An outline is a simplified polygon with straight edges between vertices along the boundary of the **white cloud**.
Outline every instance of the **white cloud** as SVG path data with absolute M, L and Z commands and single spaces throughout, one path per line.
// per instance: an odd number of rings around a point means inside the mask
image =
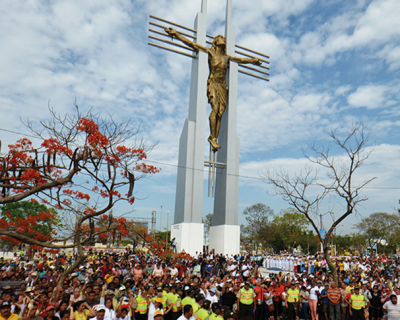
M 346 85 L 338 87 L 335 91 L 335 95 L 343 96 L 344 95 L 349 91 L 351 90 L 351 86 L 349 85 Z
M 382 108 L 385 104 L 385 100 L 387 99 L 386 95 L 389 90 L 388 86 L 366 85 L 368 86 L 363 86 L 359 87 L 356 91 L 350 94 L 347 99 L 349 104 L 354 107 L 366 107 L 367 109 L 371 109 Z
M 397 13 L 400 12 L 400 3 L 396 0 L 375 0 L 370 3 L 364 12 L 359 10 L 363 7 L 356 6 L 341 14 L 328 20 L 326 23 L 307 33 L 302 36 L 294 48 L 302 53 L 301 55 L 292 55 L 293 59 L 298 63 L 317 64 L 317 65 L 329 62 L 331 64 L 339 58 L 335 55 L 351 50 L 361 50 L 365 48 L 373 50 L 383 44 L 392 42 L 396 40 L 400 34 L 400 21 Z M 376 57 L 380 54 L 372 54 Z M 395 51 L 394 56 L 398 56 Z
M 360 205 L 358 209 L 361 215 L 365 216 L 371 213 L 386 210 L 391 214 L 393 210 L 391 208 L 396 205 L 400 188 L 400 174 L 397 168 L 398 159 L 400 158 L 400 145 L 395 145 L 382 144 L 375 147 L 369 157 L 356 173 L 353 180 L 354 187 L 361 184 L 368 179 L 375 177 L 378 178 L 373 181 L 364 188 L 361 196 L 370 199 Z M 266 175 L 268 170 L 270 174 L 281 171 L 286 172 L 292 177 L 300 173 L 306 166 L 318 168 L 318 166 L 312 165 L 306 158 L 279 158 L 262 161 L 251 161 L 242 163 L 240 167 L 240 175 L 259 178 Z M 336 198 L 330 198 L 319 208 L 320 212 L 334 211 L 337 212 L 336 218 L 338 218 L 341 211 L 343 210 L 341 200 Z M 265 188 L 266 184 L 262 179 L 250 179 L 242 178 L 241 183 L 243 188 Z M 335 156 L 338 168 L 343 163 L 348 163 L 348 156 L 341 154 Z M 323 183 L 326 179 L 324 170 L 319 168 L 319 181 Z M 309 195 L 311 197 L 316 195 L 320 190 L 314 188 Z M 271 194 L 274 194 L 272 185 L 268 185 L 267 188 Z M 347 219 L 348 222 L 355 223 L 355 217 L 351 217 Z M 369 151 L 373 148 L 370 147 L 365 150 Z M 285 209 L 285 204 L 280 206 Z M 392 203 L 389 207 L 387 203 Z
M 233 11 L 238 43 L 271 56 L 271 74 L 269 83 L 239 75 L 238 134 L 241 141 L 241 154 L 244 164 L 241 169 L 256 172 L 260 164 L 271 165 L 286 159 L 285 165 L 297 169 L 295 158 L 301 148 L 312 140 L 324 140 L 324 132 L 332 127 L 343 131 L 351 122 L 364 121 L 373 124 L 379 142 L 393 143 L 398 136 L 400 94 L 397 76 L 399 51 L 398 2 L 386 0 L 353 3 L 337 0 L 332 4 L 310 0 L 270 1 L 256 0 L 252 2 L 234 1 Z M 175 165 L 177 161 L 179 136 L 188 111 L 191 60 L 147 45 L 148 14 L 152 14 L 191 27 L 201 1 L 133 0 L 84 2 L 80 1 L 54 2 L 31 0 L 26 2 L 4 1 L 0 15 L 0 44 L 2 51 L 0 58 L 0 109 L 5 119 L 0 127 L 12 130 L 26 132 L 19 120 L 20 116 L 36 122 L 48 118 L 47 102 L 62 114 L 72 110 L 74 97 L 84 111 L 91 107 L 100 114 L 113 113 L 117 120 L 133 118 L 134 124 L 141 124 L 143 136 L 150 141 L 159 141 L 158 147 L 150 154 L 150 159 Z M 164 170 L 154 178 L 143 180 L 144 191 L 139 193 L 143 198 L 151 194 L 149 201 L 165 193 L 169 195 L 164 201 L 174 203 L 170 193 L 174 189 L 176 166 L 162 166 Z M 208 1 L 208 33 L 213 34 L 224 33 L 225 1 Z M 20 137 L 0 131 L 0 137 L 4 146 Z M 377 72 L 376 57 L 390 65 L 386 73 Z M 254 169 L 247 168 L 248 159 L 254 160 Z M 242 198 L 248 203 L 249 194 L 242 190 Z M 358 69 L 360 61 L 371 68 Z M 345 107 L 342 102 L 347 99 L 350 106 L 358 109 Z M 144 201 L 144 208 L 151 208 L 152 203 Z M 273 163 L 266 163 L 264 159 L 277 160 Z M 251 197 L 262 197 L 256 191 Z M 379 105 L 386 108 L 374 110 Z

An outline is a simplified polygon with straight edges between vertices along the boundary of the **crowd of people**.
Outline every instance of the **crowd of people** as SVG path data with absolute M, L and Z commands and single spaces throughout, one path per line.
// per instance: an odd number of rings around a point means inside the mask
M 254 320 L 289 319 L 317 320 L 400 319 L 400 261 L 382 256 L 332 258 L 337 269 L 338 281 L 334 278 L 327 262 L 321 255 L 305 256 L 287 254 L 277 255 L 249 255 L 233 256 L 197 253 L 193 256 L 186 254 L 178 254 L 168 259 L 142 252 L 128 250 L 110 253 L 89 250 L 85 261 L 75 269 L 70 268 L 78 257 L 64 253 L 50 254 L 30 259 L 16 252 L 11 259 L 0 258 L 0 320 L 152 320 L 220 320 L 225 319 Z M 71 272 L 64 280 L 63 275 L 66 268 Z

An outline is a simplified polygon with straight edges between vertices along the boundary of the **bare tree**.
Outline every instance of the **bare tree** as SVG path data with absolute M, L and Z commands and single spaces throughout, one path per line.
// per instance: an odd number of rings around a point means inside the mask
M 330 256 L 330 251 L 328 247 L 328 241 L 337 226 L 350 215 L 356 212 L 357 207 L 360 203 L 369 199 L 361 194 L 364 187 L 377 177 L 372 177 L 357 183 L 355 175 L 358 170 L 368 158 L 374 148 L 367 148 L 368 136 L 364 125 L 353 125 L 344 138 L 340 138 L 336 132 L 332 131 L 329 134 L 335 144 L 345 155 L 341 157 L 335 157 L 330 154 L 331 148 L 317 147 L 314 143 L 310 148 L 314 156 L 305 155 L 311 164 L 298 174 L 291 176 L 286 172 L 282 171 L 271 173 L 264 175 L 266 182 L 271 183 L 275 188 L 276 194 L 281 196 L 292 206 L 299 212 L 305 215 L 319 237 L 323 247 L 323 252 L 330 269 L 334 277 L 334 281 L 338 284 L 338 277 L 336 267 L 332 262 Z M 343 211 L 338 219 L 332 223 L 328 230 L 324 239 L 322 239 L 316 220 L 319 216 L 321 208 L 325 199 L 333 197 L 342 205 Z M 319 170 L 326 171 L 326 176 L 322 179 L 319 178 Z

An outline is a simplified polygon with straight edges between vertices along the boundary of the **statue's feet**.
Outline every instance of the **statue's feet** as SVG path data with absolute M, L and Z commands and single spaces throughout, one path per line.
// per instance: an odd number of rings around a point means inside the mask
M 208 139 L 208 140 L 212 147 L 212 149 L 215 153 L 217 151 L 222 147 L 218 145 L 217 140 L 216 138 L 212 138 L 211 135 Z

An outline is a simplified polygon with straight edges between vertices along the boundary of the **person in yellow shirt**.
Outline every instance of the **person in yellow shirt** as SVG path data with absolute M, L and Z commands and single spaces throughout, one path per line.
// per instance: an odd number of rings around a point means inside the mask
M 237 303 L 239 314 L 239 318 L 242 319 L 246 317 L 247 316 L 249 316 L 253 317 L 253 311 L 255 308 L 255 296 L 256 296 L 252 288 L 250 288 L 250 282 L 245 282 L 244 287 L 240 289 L 238 294 L 237 295 Z
M 350 301 L 350 316 L 351 314 L 353 320 L 365 320 L 364 312 L 364 308 L 368 308 L 369 306 L 369 302 L 366 298 L 361 292 L 360 294 L 360 287 L 357 285 L 354 289 L 355 292 L 351 294 Z
M 294 320 L 298 315 L 300 299 L 300 290 L 296 287 L 296 283 L 292 281 L 290 284 L 290 287 L 287 292 L 287 296 L 286 307 L 288 310 L 288 319 L 290 320 Z
M 213 303 L 212 306 L 212 313 L 209 318 L 209 320 L 223 320 L 223 317 L 219 314 L 221 314 L 221 308 L 219 304 L 217 303 Z
M 5 301 L 0 305 L 0 320 L 16 320 L 20 317 L 17 314 L 11 313 L 11 305 L 9 302 Z
M 104 277 L 105 282 L 108 284 L 112 282 L 114 278 L 114 276 L 112 272 L 112 269 L 109 269 L 107 274 Z
M 342 260 L 340 260 L 339 265 L 339 270 L 340 272 L 344 271 L 344 264 Z

